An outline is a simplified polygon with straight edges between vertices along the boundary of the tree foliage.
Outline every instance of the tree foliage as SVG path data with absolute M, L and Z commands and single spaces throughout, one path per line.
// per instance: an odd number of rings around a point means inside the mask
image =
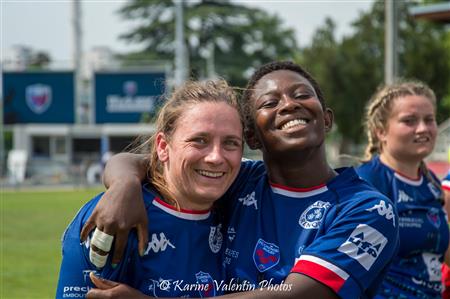
M 262 10 L 233 3 L 227 0 L 203 0 L 201 1 L 184 1 L 185 42 L 187 46 L 192 76 L 201 78 L 207 76 L 207 59 L 212 52 L 214 56 L 214 66 L 217 73 L 235 85 L 244 86 L 249 73 L 254 68 L 262 64 L 275 59 L 292 58 L 298 50 L 293 30 L 284 28 L 279 17 L 269 14 Z M 142 0 L 132 0 L 119 10 L 122 17 L 137 24 L 134 28 L 120 37 L 131 43 L 137 43 L 143 45 L 143 50 L 126 56 L 126 60 L 130 61 L 137 59 L 174 61 L 175 41 L 175 16 L 173 1 L 161 0 L 146 1 Z
M 303 50 L 302 62 L 313 72 L 324 90 L 328 103 L 335 112 L 335 120 L 339 131 L 345 139 L 356 143 L 362 141 L 363 131 L 363 115 L 366 104 L 370 97 L 384 80 L 384 1 L 375 1 L 371 10 L 361 14 L 353 24 L 354 34 L 343 38 L 340 42 L 335 40 L 335 25 L 332 20 L 327 20 L 323 26 L 317 31 L 311 45 Z M 450 107 L 445 99 L 450 91 L 450 53 L 448 45 L 445 41 L 449 36 L 444 27 L 430 22 L 415 20 L 408 13 L 408 7 L 414 3 L 403 1 L 398 1 L 399 9 L 399 42 L 398 46 L 399 66 L 399 77 L 424 81 L 435 91 L 438 99 L 438 122 L 443 120 L 450 115 Z

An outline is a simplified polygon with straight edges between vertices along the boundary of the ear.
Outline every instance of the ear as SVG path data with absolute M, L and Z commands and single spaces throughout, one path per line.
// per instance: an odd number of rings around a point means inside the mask
M 169 153 L 168 148 L 169 150 L 169 144 L 164 134 L 165 133 L 160 132 L 158 133 L 157 134 L 155 140 L 156 145 L 156 149 L 158 157 L 161 162 L 167 162 L 169 159 Z
M 386 134 L 385 129 L 381 128 L 377 128 L 375 131 L 375 133 L 380 143 L 384 143 L 386 139 Z
M 333 126 L 334 120 L 334 115 L 333 111 L 329 108 L 326 108 L 324 112 L 324 119 L 325 131 L 326 133 L 330 132 Z
M 259 149 L 261 148 L 261 144 L 256 134 L 254 129 L 245 129 L 244 132 L 244 136 L 245 140 L 250 148 L 250 149 L 254 150 Z

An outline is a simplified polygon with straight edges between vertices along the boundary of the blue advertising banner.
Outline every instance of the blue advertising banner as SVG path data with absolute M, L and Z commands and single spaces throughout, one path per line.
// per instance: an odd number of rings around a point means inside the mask
M 95 104 L 95 123 L 139 123 L 143 113 L 153 114 L 154 110 L 165 91 L 165 72 L 99 72 L 94 74 Z
M 74 123 L 74 77 L 73 72 L 50 72 L 41 71 L 37 72 L 3 72 L 4 118 L 4 124 L 33 123 Z

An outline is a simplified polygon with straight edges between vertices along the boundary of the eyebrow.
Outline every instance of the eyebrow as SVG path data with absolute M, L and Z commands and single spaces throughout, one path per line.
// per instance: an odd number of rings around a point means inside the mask
M 312 92 L 317 96 L 317 94 L 314 88 L 309 84 L 298 82 L 299 83 L 295 83 L 288 88 L 292 90 L 301 87 L 302 87 Z M 278 89 L 276 88 L 274 89 L 272 89 L 263 94 L 259 95 L 257 99 L 255 100 L 259 100 L 262 97 L 268 95 L 270 95 L 278 93 Z M 258 90 L 257 88 L 256 90 Z

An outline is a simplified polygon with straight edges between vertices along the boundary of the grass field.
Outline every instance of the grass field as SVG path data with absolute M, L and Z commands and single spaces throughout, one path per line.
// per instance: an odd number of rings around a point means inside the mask
M 77 191 L 19 191 L 15 192 L 1 191 L 0 214 L 1 219 L 0 226 L 1 239 L 0 256 L 1 267 L 0 299 L 31 298 L 54 298 L 61 258 L 61 246 L 60 239 L 64 230 L 82 205 L 100 191 L 100 189 L 88 189 Z

